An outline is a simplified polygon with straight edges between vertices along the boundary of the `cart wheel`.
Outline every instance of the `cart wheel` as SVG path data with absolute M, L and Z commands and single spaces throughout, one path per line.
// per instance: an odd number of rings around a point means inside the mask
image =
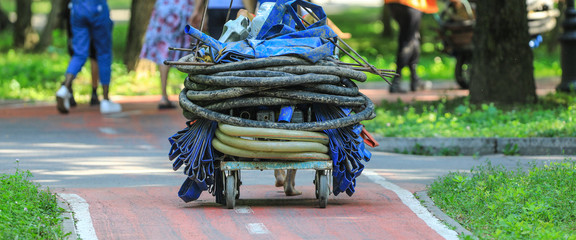
M 317 170 L 315 176 L 313 183 L 314 183 L 315 187 L 315 195 L 316 199 L 319 199 L 319 184 L 318 184 L 319 182 L 320 170 Z
M 236 189 L 236 194 L 235 199 L 239 199 L 240 197 L 240 186 L 242 185 L 241 178 L 241 174 L 240 170 L 234 171 L 236 174 L 235 173 L 236 185 L 235 183 Z
M 226 198 L 226 205 L 228 209 L 232 209 L 235 207 L 235 203 L 236 197 L 235 199 L 236 193 L 235 195 L 236 189 L 236 182 L 235 175 L 230 175 L 226 177 L 226 185 L 225 183 L 226 190 L 225 194 Z
M 326 208 L 327 204 L 328 198 L 329 193 L 327 176 L 324 174 L 320 175 L 319 175 L 318 181 L 317 184 L 318 192 L 319 198 L 318 196 L 319 202 L 320 209 L 321 208 Z
M 225 190 L 224 186 L 225 182 L 225 172 L 220 170 L 219 168 L 216 168 L 214 172 L 215 183 L 214 190 L 215 199 L 216 203 L 224 205 L 226 204 L 225 194 L 224 190 Z

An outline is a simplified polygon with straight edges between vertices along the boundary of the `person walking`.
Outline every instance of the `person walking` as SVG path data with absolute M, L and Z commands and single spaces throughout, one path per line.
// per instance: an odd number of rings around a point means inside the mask
M 70 21 L 72 33 L 72 48 L 74 52 L 65 74 L 65 80 L 60 88 L 56 93 L 57 107 L 58 111 L 64 114 L 68 113 L 70 108 L 71 90 L 72 83 L 85 63 L 89 55 L 90 41 L 94 44 L 98 66 L 98 70 L 103 92 L 103 99 L 100 103 L 100 110 L 102 114 L 121 112 L 122 109 L 120 104 L 114 102 L 109 99 L 109 91 L 111 75 L 112 51 L 112 31 L 113 23 L 110 17 L 108 4 L 106 0 L 72 0 Z
M 424 86 L 417 74 L 417 66 L 420 55 L 420 36 L 419 29 L 423 13 L 434 13 L 438 11 L 436 0 L 384 0 L 391 13 L 393 19 L 398 23 L 399 27 L 398 45 L 396 57 L 396 63 L 397 67 L 396 72 L 398 75 L 392 81 L 389 91 L 391 93 L 404 93 L 407 91 L 402 89 L 400 85 L 402 69 L 407 66 L 410 71 L 410 91 L 416 91 Z
M 148 59 L 156 63 L 160 72 L 161 92 L 162 96 L 158 106 L 159 109 L 172 109 L 176 107 L 168 98 L 167 88 L 168 76 L 171 67 L 162 63 L 166 60 L 177 60 L 188 53 L 181 51 L 169 51 L 168 47 L 190 48 L 192 38 L 183 32 L 194 9 L 194 0 L 157 0 L 154 7 L 146 33 L 143 46 L 140 54 L 140 58 Z
M 91 95 L 90 106 L 95 106 L 100 104 L 98 97 L 97 91 L 99 83 L 99 79 L 98 66 L 96 58 L 96 51 L 93 44 L 91 39 L 90 43 L 89 60 L 90 58 L 91 75 L 92 91 Z M 63 13 L 63 19 L 65 19 L 65 23 L 67 32 L 67 44 L 68 52 L 71 57 L 74 55 L 74 51 L 72 47 L 72 30 L 70 20 L 71 0 L 64 1 L 65 10 Z M 74 108 L 77 104 L 74 97 L 72 85 L 70 88 L 70 106 Z

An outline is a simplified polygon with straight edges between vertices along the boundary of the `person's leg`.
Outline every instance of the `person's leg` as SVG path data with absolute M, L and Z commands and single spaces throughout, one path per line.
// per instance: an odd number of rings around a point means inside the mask
M 399 30 L 397 43 L 396 64 L 396 72 L 398 75 L 392 81 L 389 91 L 392 93 L 402 93 L 407 92 L 401 88 L 400 85 L 402 70 L 407 64 L 412 54 L 411 53 L 412 49 L 409 45 L 411 40 L 410 32 L 409 30 L 410 22 L 408 13 L 409 7 L 399 4 L 390 4 L 386 7 L 389 7 L 393 19 L 397 22 L 399 26 Z
M 120 104 L 110 101 L 109 97 L 109 93 L 111 77 L 112 49 L 112 31 L 113 23 L 110 18 L 108 6 L 100 4 L 98 7 L 101 11 L 96 16 L 91 19 L 91 33 L 95 36 L 99 36 L 92 39 L 96 50 L 97 66 L 98 64 L 100 82 L 102 86 L 103 98 L 100 104 L 100 110 L 102 114 L 120 112 L 121 108 Z
M 112 25 L 111 20 L 107 19 L 109 20 L 104 20 L 109 23 L 95 23 L 95 24 L 92 30 L 95 36 L 99 36 L 98 38 L 94 38 L 93 41 L 96 52 L 98 71 L 100 82 L 102 86 L 106 85 L 108 90 L 111 78 L 112 49 L 112 35 L 111 37 Z M 103 88 L 103 100 L 109 100 L 109 92 Z
M 91 95 L 90 106 L 94 106 L 100 104 L 98 97 L 97 91 L 99 83 L 99 70 L 97 60 L 94 58 L 90 58 L 91 71 L 92 81 L 92 91 Z
M 277 187 L 282 187 L 284 186 L 286 174 L 284 170 L 281 170 L 277 169 L 275 170 L 274 171 L 274 175 L 276 180 L 275 185 Z
M 161 88 L 161 99 L 158 106 L 159 109 L 171 109 L 176 107 L 170 102 L 170 101 L 168 97 L 167 90 L 167 86 L 168 76 L 170 68 L 170 66 L 162 64 L 158 64 L 159 72 L 160 72 Z
M 417 65 L 419 61 L 420 53 L 420 45 L 421 39 L 419 31 L 422 16 L 422 12 L 411 8 L 407 10 L 407 15 L 409 22 L 407 25 L 408 33 L 410 37 L 409 43 L 406 47 L 410 51 L 407 51 L 409 55 L 407 64 L 409 68 L 410 72 L 411 81 L 410 88 L 411 91 L 415 91 L 420 88 L 423 88 L 423 84 L 418 76 L 417 71 Z
M 284 183 L 284 191 L 286 196 L 295 196 L 300 195 L 303 193 L 302 192 L 295 189 L 295 178 L 297 170 L 295 169 L 289 169 L 286 171 L 286 175 Z
M 65 79 L 61 87 L 56 94 L 57 104 L 57 108 L 60 113 L 68 113 L 71 105 L 70 101 L 72 97 L 72 85 L 73 81 L 88 57 L 90 33 L 85 16 L 83 15 L 83 11 L 76 10 L 78 11 L 71 10 L 75 13 L 71 17 L 70 23 L 72 34 L 72 44 L 73 54 L 65 74 Z

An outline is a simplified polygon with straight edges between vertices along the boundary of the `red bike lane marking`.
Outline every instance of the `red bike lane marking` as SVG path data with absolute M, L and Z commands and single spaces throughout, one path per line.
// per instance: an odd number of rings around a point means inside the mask
M 305 194 L 295 197 L 287 197 L 276 187 L 265 185 L 250 185 L 241 187 L 241 198 L 236 202 L 237 207 L 248 206 L 252 211 L 248 213 L 239 213 L 215 203 L 213 197 L 205 191 L 198 201 L 183 203 L 177 196 L 178 187 L 99 188 L 95 189 L 66 189 L 65 192 L 78 194 L 88 202 L 94 228 L 99 239 L 247 239 L 262 238 L 285 239 L 444 239 L 430 228 L 407 207 L 401 201 L 395 193 L 376 184 L 363 182 L 352 197 L 344 196 L 330 196 L 327 209 L 319 209 L 313 194 L 314 186 L 299 187 Z M 251 226 L 265 226 L 267 233 L 255 234 L 249 231 Z

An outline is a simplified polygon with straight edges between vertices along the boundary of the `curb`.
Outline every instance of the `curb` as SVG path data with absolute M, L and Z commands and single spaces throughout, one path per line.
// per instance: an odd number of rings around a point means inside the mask
M 428 209 L 435 217 L 439 219 L 447 225 L 454 228 L 453 230 L 457 232 L 459 236 L 467 236 L 473 239 L 479 239 L 469 231 L 459 224 L 458 222 L 451 218 L 435 205 L 432 199 L 428 196 L 427 191 L 420 191 L 415 193 L 416 197 L 420 200 L 422 205 Z
M 439 155 L 485 155 L 496 154 L 519 155 L 576 155 L 576 138 L 570 137 L 556 137 L 546 138 L 542 137 L 530 138 L 413 138 L 383 137 L 375 135 L 375 139 L 380 145 L 372 149 L 375 151 L 416 154 Z
M 65 210 L 60 216 L 63 222 L 62 222 L 61 226 L 64 233 L 69 233 L 69 235 L 64 239 L 69 240 L 73 240 L 80 239 L 76 230 L 75 221 L 73 214 L 74 214 L 68 202 L 67 202 L 57 194 L 56 193 L 57 197 L 58 205 L 59 207 L 64 209 Z

